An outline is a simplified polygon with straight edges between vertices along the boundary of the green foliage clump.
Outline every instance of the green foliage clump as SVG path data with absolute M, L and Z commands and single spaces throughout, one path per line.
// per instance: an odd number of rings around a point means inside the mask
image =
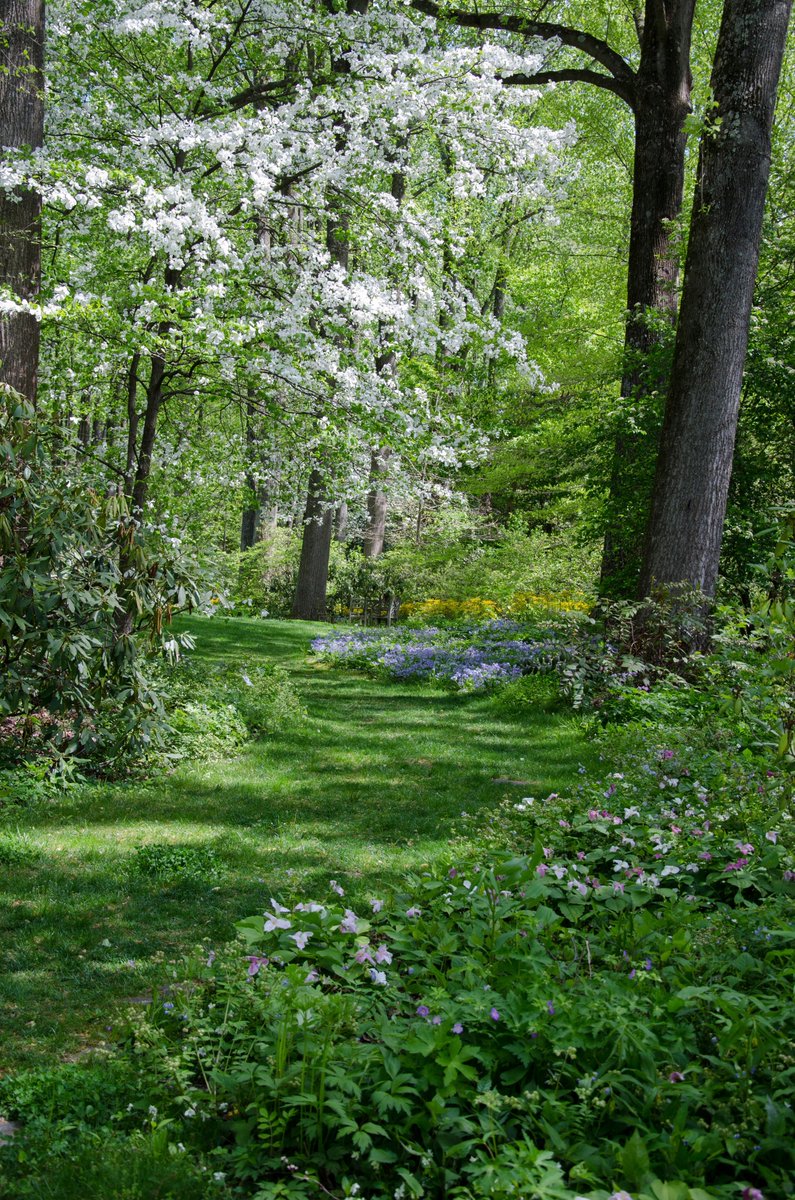
M 298 727 L 306 720 L 306 711 L 284 668 L 277 664 L 208 667 L 188 660 L 161 669 L 159 686 L 163 694 L 167 716 L 171 729 L 169 754 L 172 759 L 190 757 L 217 758 L 241 745 L 250 738 L 260 738 Z
M 32 865 L 40 858 L 40 852 L 26 833 L 17 831 L 0 831 L 0 867 L 15 867 Z
M 0 1145 L 0 1199 L 7 1200 L 103 1200 L 205 1200 L 209 1178 L 179 1146 L 167 1122 L 158 1123 L 156 1110 L 143 1099 L 146 1082 L 133 1063 L 106 1058 L 23 1073 L 12 1079 L 0 1079 L 0 1109 L 22 1123 L 12 1139 Z M 220 1199 L 225 1189 L 211 1183 L 213 1194 Z
M 192 844 L 180 845 L 169 843 L 147 843 L 136 847 L 128 868 L 128 876 L 152 879 L 169 885 L 192 884 L 203 884 L 218 879 L 220 872 L 219 860 L 214 850 L 210 846 Z
M 133 521 L 122 497 L 99 494 L 75 472 L 74 463 L 62 463 L 50 452 L 48 437 L 57 433 L 24 400 L 12 394 L 0 397 L 0 649 L 3 663 L 3 687 L 0 693 L 0 717 L 7 718 L 5 732 L 23 753 L 33 743 L 59 758 L 72 755 L 103 762 L 103 768 L 145 751 L 162 733 L 163 708 L 144 668 L 146 644 L 173 653 L 178 643 L 166 632 L 171 613 L 198 602 L 198 590 L 190 568 L 165 538 Z

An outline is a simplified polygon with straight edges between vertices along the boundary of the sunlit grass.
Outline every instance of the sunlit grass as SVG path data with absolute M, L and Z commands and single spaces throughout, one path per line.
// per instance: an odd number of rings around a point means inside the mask
M 265 906 L 270 895 L 301 896 L 325 894 L 330 878 L 338 878 L 352 898 L 398 885 L 405 874 L 446 859 L 463 810 L 485 819 L 504 795 L 563 793 L 592 754 L 576 719 L 564 712 L 539 710 L 516 720 L 497 713 L 487 698 L 451 694 L 428 685 L 385 682 L 329 668 L 307 657 L 308 642 L 320 627 L 303 623 L 216 620 L 187 622 L 196 639 L 198 660 L 254 664 L 277 659 L 288 669 L 309 711 L 309 723 L 298 732 L 247 745 L 233 760 L 182 764 L 173 774 L 155 781 L 82 787 L 43 807 L 0 815 L 0 831 L 20 832 L 35 855 L 32 861 L 0 868 L 0 1018 L 3 1031 L 3 1069 L 96 1045 L 105 1037 L 120 1003 L 144 996 L 164 979 L 164 963 L 197 946 L 230 939 L 235 919 Z M 218 866 L 217 877 L 185 883 L 156 881 L 133 872 L 134 848 L 146 842 L 211 848 Z

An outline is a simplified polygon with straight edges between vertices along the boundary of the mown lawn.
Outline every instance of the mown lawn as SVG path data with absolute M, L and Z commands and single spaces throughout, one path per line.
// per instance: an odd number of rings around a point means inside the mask
M 230 940 L 235 920 L 264 906 L 272 894 L 298 898 L 324 891 L 336 877 L 351 897 L 396 885 L 404 873 L 447 857 L 463 810 L 484 821 L 505 795 L 561 793 L 574 785 L 580 765 L 592 766 L 593 752 L 583 738 L 579 721 L 566 713 L 539 710 L 517 719 L 501 715 L 487 698 L 451 694 L 425 685 L 391 683 L 332 669 L 308 656 L 309 640 L 324 628 L 306 623 L 196 618 L 180 623 L 196 636 L 196 658 L 250 665 L 277 659 L 288 669 L 310 715 L 300 732 L 252 743 L 227 761 L 184 763 L 170 775 L 145 782 L 87 785 L 33 808 L 0 810 L 0 832 L 19 831 L 30 852 L 25 861 L 0 863 L 0 1018 L 3 1071 L 71 1055 L 102 1042 L 121 1003 L 140 1002 L 168 978 L 167 964 L 198 945 Z M 220 866 L 218 876 L 168 887 L 129 871 L 135 848 L 145 842 L 211 847 Z

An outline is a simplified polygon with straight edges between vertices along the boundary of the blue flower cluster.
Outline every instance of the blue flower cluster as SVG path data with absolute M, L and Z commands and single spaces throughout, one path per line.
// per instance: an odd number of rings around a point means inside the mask
M 531 637 L 528 630 L 514 621 L 502 619 L 482 624 L 444 629 L 432 626 L 422 628 L 358 629 L 316 638 L 312 643 L 312 650 L 317 654 L 348 666 L 381 671 L 396 679 L 439 680 L 455 684 L 460 691 L 477 692 L 498 686 L 527 673 L 551 670 L 565 658 L 565 648 L 552 634 L 542 639 Z

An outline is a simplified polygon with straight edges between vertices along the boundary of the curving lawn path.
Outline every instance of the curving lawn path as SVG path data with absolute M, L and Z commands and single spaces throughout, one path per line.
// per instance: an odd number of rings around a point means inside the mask
M 404 874 L 450 858 L 452 839 L 461 839 L 463 809 L 482 827 L 501 799 L 573 788 L 580 764 L 593 767 L 593 751 L 583 738 L 579 720 L 564 712 L 540 710 L 515 718 L 500 714 L 488 698 L 450 694 L 426 685 L 392 683 L 330 668 L 307 655 L 309 640 L 325 627 L 306 623 L 196 618 L 179 623 L 196 635 L 198 659 L 249 664 L 277 659 L 288 669 L 310 715 L 300 732 L 248 744 L 236 757 L 220 762 L 182 764 L 173 774 L 142 784 L 84 786 L 33 810 L 0 810 L 0 834 L 19 831 L 31 852 L 23 862 L 0 862 L 0 1071 L 71 1055 L 101 1042 L 121 1002 L 141 1001 L 168 976 L 164 964 L 200 945 L 230 939 L 233 921 L 266 905 L 271 894 L 298 898 L 325 893 L 330 878 L 337 878 L 351 897 L 396 885 Z M 218 876 L 170 887 L 129 874 L 125 869 L 136 846 L 150 842 L 208 846 L 221 867 Z

